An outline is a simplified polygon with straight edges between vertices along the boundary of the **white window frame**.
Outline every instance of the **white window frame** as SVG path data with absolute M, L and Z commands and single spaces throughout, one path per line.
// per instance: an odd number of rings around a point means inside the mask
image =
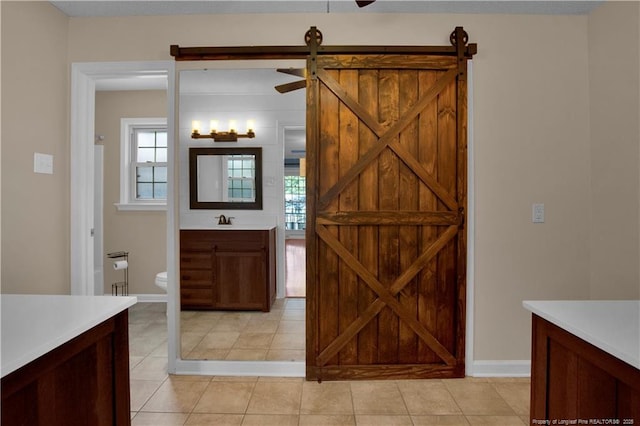
M 163 127 L 167 128 L 167 118 L 121 118 L 120 168 L 120 202 L 115 204 L 118 210 L 131 211 L 143 211 L 166 210 L 167 206 L 166 200 L 153 200 L 149 199 L 141 200 L 137 200 L 135 196 L 135 166 L 132 162 L 134 145 L 133 147 L 133 130 L 146 127 L 151 128 Z
M 242 160 L 246 159 L 254 161 L 253 168 L 255 173 L 255 156 L 246 154 L 234 154 L 225 156 L 225 161 L 223 165 L 223 180 L 224 184 L 223 193 L 223 197 L 224 201 L 233 202 L 256 202 L 255 176 L 247 178 L 245 177 L 238 178 L 229 176 L 229 159 L 238 159 Z M 229 197 L 229 183 L 233 181 L 253 181 L 254 183 L 253 193 L 254 197 L 252 198 L 239 198 Z

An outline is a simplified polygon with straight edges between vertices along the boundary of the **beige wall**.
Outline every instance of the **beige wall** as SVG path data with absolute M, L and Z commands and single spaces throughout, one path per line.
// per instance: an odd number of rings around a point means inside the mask
M 529 358 L 530 315 L 522 307 L 522 299 L 588 299 L 588 215 L 576 215 L 576 211 L 587 211 L 589 189 L 587 72 L 586 17 L 520 17 L 486 17 L 487 23 L 476 30 L 476 23 L 468 26 L 479 45 L 479 53 L 474 61 L 473 72 L 476 227 L 475 264 L 475 358 L 496 360 L 525 359 Z M 534 224 L 531 219 L 533 203 L 545 203 L 545 224 Z
M 638 268 L 640 257 L 639 223 L 640 207 L 638 194 L 640 190 L 640 132 L 638 127 L 640 111 L 639 97 L 640 53 L 639 2 L 634 2 L 606 3 L 589 16 L 589 45 L 591 156 L 592 185 L 591 190 L 591 241 L 590 296 L 595 299 L 619 299 L 640 298 L 640 277 Z
M 96 134 L 104 136 L 104 219 L 105 285 L 105 294 L 111 294 L 111 283 L 123 280 L 123 271 L 113 271 L 110 260 L 105 257 L 108 252 L 125 251 L 129 252 L 129 293 L 136 294 L 164 293 L 154 285 L 155 276 L 158 272 L 166 271 L 166 211 L 118 211 L 114 205 L 120 201 L 120 118 L 166 117 L 167 107 L 166 91 L 107 91 L 96 93 L 96 117 L 95 126 Z
M 596 49 L 589 47 L 617 28 L 628 11 L 616 3 L 607 3 L 605 11 L 596 11 L 591 19 L 585 16 L 436 15 L 399 15 L 355 14 L 207 16 L 103 18 L 73 18 L 69 20 L 69 61 L 169 60 L 169 46 L 301 44 L 308 27 L 315 24 L 324 34 L 324 44 L 448 44 L 448 35 L 456 25 L 463 25 L 480 50 L 473 62 L 473 131 L 476 199 L 474 338 L 475 359 L 492 360 L 529 359 L 530 319 L 521 306 L 522 299 L 582 299 L 614 293 L 634 297 L 629 290 L 638 279 L 638 168 L 638 147 L 629 142 L 634 130 L 626 131 L 621 143 L 625 161 L 592 159 L 604 146 L 596 125 L 605 128 L 614 121 L 603 113 L 592 126 L 596 141 L 590 144 L 590 97 L 607 90 L 603 81 L 588 77 L 604 59 L 592 59 Z M 617 227 L 626 218 L 613 209 L 597 209 L 595 200 L 601 185 L 610 188 L 601 192 L 607 201 L 625 199 L 623 207 L 631 208 L 632 222 L 623 257 L 612 252 L 611 261 L 619 262 L 615 269 L 624 271 L 620 280 L 592 286 L 589 281 L 609 276 L 611 262 L 593 262 L 602 229 L 592 225 L 592 217 L 602 221 L 602 226 Z M 546 203 L 546 224 L 531 224 L 531 203 Z M 617 168 L 616 175 L 636 181 L 622 187 L 608 184 L 608 170 Z M 633 100 L 622 104 L 612 99 L 606 107 L 624 117 Z M 638 70 L 626 61 L 618 61 L 626 79 Z M 616 233 L 606 242 L 610 248 L 619 237 Z M 68 251 L 67 236 L 58 241 Z M 637 95 L 640 91 L 634 85 L 631 91 Z M 632 118 L 637 126 L 638 112 Z M 10 98 L 19 100 L 18 92 Z M 58 102 L 65 98 L 57 93 Z
M 67 57 L 68 18 L 46 2 L 2 2 L 0 6 L 2 10 L 1 34 L 2 46 L 2 113 L 1 121 L 2 151 L 1 171 L 2 175 L 2 293 L 70 293 L 69 224 L 69 101 L 69 69 Z M 35 174 L 33 170 L 34 152 L 54 155 L 53 174 Z

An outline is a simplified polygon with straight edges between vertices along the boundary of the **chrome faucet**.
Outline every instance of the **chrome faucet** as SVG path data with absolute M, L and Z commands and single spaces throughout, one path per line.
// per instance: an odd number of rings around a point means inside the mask
M 233 217 L 228 217 L 228 219 L 225 215 L 221 215 L 217 217 L 215 217 L 219 219 L 218 224 L 221 225 L 231 225 L 231 219 L 233 219 Z

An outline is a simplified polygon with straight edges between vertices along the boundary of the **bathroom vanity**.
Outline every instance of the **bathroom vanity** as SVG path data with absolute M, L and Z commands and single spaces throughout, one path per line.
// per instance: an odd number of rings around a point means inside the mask
M 603 424 L 640 425 L 640 301 L 523 301 L 524 307 L 533 313 L 532 318 L 531 424 Z
M 276 252 L 275 248 L 276 228 L 271 227 L 246 229 L 242 228 L 216 229 L 184 229 L 180 231 L 180 297 L 182 309 L 215 310 L 255 310 L 269 312 L 276 296 Z
M 1 383 L 2 425 L 130 425 L 129 353 L 128 348 L 128 308 L 136 303 L 136 297 L 36 295 L 1 295 L 2 330 Z

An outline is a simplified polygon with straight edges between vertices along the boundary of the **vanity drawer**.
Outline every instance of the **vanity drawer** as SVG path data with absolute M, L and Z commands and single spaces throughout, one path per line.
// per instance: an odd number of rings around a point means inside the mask
M 210 269 L 208 270 L 181 270 L 180 275 L 180 281 L 182 289 L 187 288 L 205 288 L 212 289 L 212 270 Z
M 181 304 L 182 308 L 190 308 L 199 309 L 206 308 L 210 309 L 212 307 L 213 295 L 213 290 L 210 286 L 210 288 L 194 288 L 182 288 L 180 293 L 181 295 Z
M 200 252 L 182 251 L 180 257 L 180 261 L 181 269 L 212 269 L 212 259 L 211 252 Z

